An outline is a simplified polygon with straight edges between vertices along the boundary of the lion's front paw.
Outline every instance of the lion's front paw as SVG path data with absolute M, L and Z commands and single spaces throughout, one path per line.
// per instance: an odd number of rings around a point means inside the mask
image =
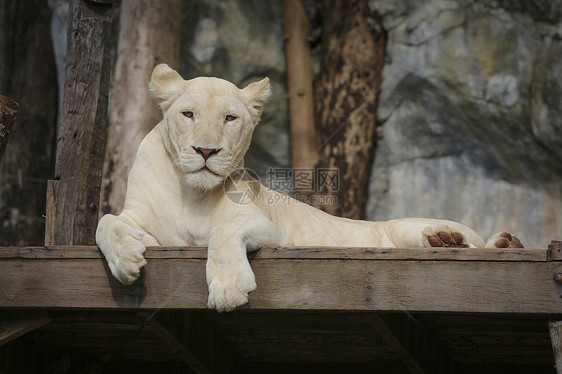
M 108 265 L 113 275 L 124 285 L 130 285 L 134 283 L 136 279 L 139 279 L 141 268 L 145 266 L 147 262 L 143 255 L 146 248 L 142 242 L 133 238 L 129 238 L 128 240 L 124 240 L 120 245 L 118 256 L 112 259 L 108 259 Z
M 461 247 L 465 248 L 469 246 L 463 234 L 447 226 L 436 226 L 434 227 L 429 227 L 425 228 L 422 232 L 423 237 L 422 240 L 426 247 Z
M 224 271 L 219 274 L 216 270 L 216 266 L 211 263 L 208 266 L 208 280 L 209 288 L 208 307 L 216 310 L 220 312 L 226 311 L 230 311 L 241 305 L 248 303 L 248 294 L 252 291 L 256 289 L 255 276 L 249 266 L 231 267 L 227 267 Z
M 524 247 L 518 238 L 506 232 L 502 232 L 491 236 L 488 240 L 485 247 L 488 248 L 522 248 Z

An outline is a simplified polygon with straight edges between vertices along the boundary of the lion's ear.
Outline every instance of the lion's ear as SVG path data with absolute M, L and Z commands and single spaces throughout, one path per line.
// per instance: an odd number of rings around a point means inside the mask
M 262 112 L 264 103 L 271 94 L 271 89 L 269 81 L 269 78 L 265 78 L 258 82 L 252 83 L 245 87 L 242 91 L 248 99 L 250 105 L 249 109 L 254 125 L 258 123 Z
M 149 85 L 149 90 L 157 103 L 165 113 L 175 99 L 182 90 L 184 81 L 180 75 L 166 64 L 159 64 L 154 68 Z

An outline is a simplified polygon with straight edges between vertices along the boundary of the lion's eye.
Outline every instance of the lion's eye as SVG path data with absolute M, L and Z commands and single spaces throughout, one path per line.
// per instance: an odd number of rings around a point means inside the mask
M 226 121 L 229 122 L 233 121 L 237 119 L 237 117 L 233 115 L 227 115 L 225 118 Z
M 183 114 L 183 115 L 188 118 L 193 118 L 193 112 L 191 111 L 185 111 L 181 113 Z

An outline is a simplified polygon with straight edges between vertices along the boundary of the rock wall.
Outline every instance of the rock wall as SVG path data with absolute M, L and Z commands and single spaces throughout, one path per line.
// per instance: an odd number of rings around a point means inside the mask
M 388 32 L 387 56 L 378 111 L 382 132 L 372 170 L 367 212 L 369 219 L 379 220 L 411 216 L 423 216 L 456 220 L 473 227 L 484 236 L 503 230 L 515 231 L 526 246 L 545 247 L 551 239 L 560 239 L 562 235 L 562 114 L 562 1 L 413 1 L 371 1 L 371 9 L 380 15 Z

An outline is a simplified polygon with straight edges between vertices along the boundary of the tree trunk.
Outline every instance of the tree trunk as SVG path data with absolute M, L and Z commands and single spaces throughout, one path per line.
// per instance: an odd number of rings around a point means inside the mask
M 1 162 L 4 151 L 13 128 L 19 107 L 19 104 L 9 98 L 5 96 L 0 95 L 0 162 Z
M 290 123 L 292 162 L 293 168 L 313 168 L 317 160 L 317 146 L 315 138 L 313 94 L 310 50 L 309 46 L 307 20 L 303 0 L 284 0 L 284 10 L 285 42 L 289 96 Z
M 100 213 L 109 213 L 118 214 L 122 209 L 126 192 L 127 176 L 135 158 L 138 147 L 142 139 L 162 118 L 162 113 L 150 96 L 147 90 L 149 81 L 153 68 L 160 63 L 166 63 L 175 68 L 179 67 L 179 49 L 181 18 L 181 0 L 174 0 L 162 2 L 150 0 L 122 1 L 120 15 L 120 27 L 117 57 L 113 87 L 111 111 L 109 119 L 109 127 L 103 173 Z
M 323 36 L 322 41 L 323 53 L 321 69 L 315 80 L 315 103 L 317 136 L 320 144 L 316 187 L 325 195 L 332 195 L 337 198 L 337 203 L 327 200 L 325 204 L 319 204 L 320 208 L 332 214 L 356 219 L 364 217 L 368 183 L 374 148 L 376 143 L 376 108 L 377 96 L 381 83 L 381 72 L 383 67 L 386 42 L 386 35 L 379 20 L 373 17 L 369 9 L 367 0 L 360 0 L 353 2 L 342 0 L 324 0 L 323 5 Z M 331 178 L 339 176 L 339 181 Z
M 54 144 L 57 110 L 57 83 L 50 29 L 51 12 L 45 0 L 14 1 L 10 0 L 0 0 L 0 93 L 9 97 L 20 104 L 17 123 L 11 135 L 0 166 L 0 245 L 42 245 L 44 236 L 44 223 L 46 180 L 52 178 L 54 166 Z

